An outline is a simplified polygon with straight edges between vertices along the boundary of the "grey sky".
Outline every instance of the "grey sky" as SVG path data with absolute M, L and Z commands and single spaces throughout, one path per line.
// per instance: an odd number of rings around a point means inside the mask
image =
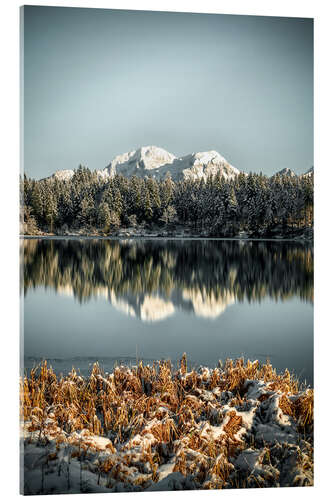
M 39 179 L 59 169 L 75 168 L 81 163 L 92 169 L 105 167 L 115 155 L 146 145 L 160 146 L 178 156 L 198 151 L 217 150 L 239 170 L 261 172 L 269 174 L 288 166 L 300 174 L 313 165 L 313 20 L 308 19 L 172 13 L 24 6 L 24 165 L 26 174 Z

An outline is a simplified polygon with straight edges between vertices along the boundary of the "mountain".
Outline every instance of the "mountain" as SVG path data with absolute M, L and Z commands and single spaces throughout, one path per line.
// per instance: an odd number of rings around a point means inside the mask
M 179 158 L 162 148 L 154 146 L 145 146 L 138 149 L 118 155 L 102 170 L 96 170 L 98 176 L 106 180 L 120 174 L 126 177 L 130 177 L 134 175 L 141 178 L 150 177 L 160 180 L 165 178 L 169 173 L 174 181 L 178 181 L 184 179 L 206 179 L 211 175 L 219 174 L 227 180 L 231 180 L 241 173 L 239 170 L 231 165 L 227 160 L 216 151 L 211 151 L 192 153 Z M 69 180 L 74 174 L 74 170 L 59 170 L 47 179 Z M 297 177 L 297 174 L 289 168 L 284 168 L 272 176 L 272 178 L 278 176 Z M 313 175 L 313 166 L 305 173 L 298 177 L 309 177 Z
M 227 162 L 227 160 L 215 151 L 210 151 L 204 152 L 193 153 L 180 158 L 175 159 L 171 165 L 165 165 L 159 168 L 157 174 L 157 178 L 163 178 L 170 172 L 172 179 L 176 181 L 184 179 L 199 178 L 207 179 L 211 175 L 219 174 L 227 180 L 233 179 L 240 174 L 240 171 Z
M 304 178 L 305 177 L 309 177 L 313 176 L 314 172 L 314 167 L 312 166 L 311 168 L 304 173 L 303 174 L 299 174 L 299 176 L 292 170 L 289 168 L 285 168 L 274 174 L 272 177 L 273 178 L 277 176 L 296 177 Z
M 141 177 L 149 175 L 152 171 L 156 172 L 160 167 L 172 164 L 176 158 L 174 155 L 161 148 L 153 146 L 146 146 L 133 151 L 116 156 L 104 170 L 111 177 L 117 174 L 121 174 L 125 176 L 129 176 L 136 175 Z
M 274 174 L 272 177 L 281 176 L 292 177 L 296 177 L 297 175 L 296 173 L 289 168 L 283 168 L 283 169 Z
M 235 178 L 240 172 L 237 168 L 233 167 L 228 161 L 217 152 L 213 151 L 192 153 L 179 158 L 165 150 L 159 147 L 153 146 L 146 146 L 133 151 L 116 156 L 103 170 L 97 170 L 97 174 L 102 178 L 107 179 L 119 174 L 129 177 L 135 175 L 142 178 L 151 177 L 158 180 L 163 179 L 170 173 L 172 179 L 176 181 L 186 178 L 191 178 L 195 179 L 200 178 L 206 179 L 211 175 L 221 174 L 227 180 Z M 73 175 L 74 170 L 61 170 L 54 173 L 49 179 L 69 180 Z
M 51 176 L 47 178 L 49 179 L 66 180 L 70 180 L 73 176 L 74 174 L 74 170 L 58 170 Z
M 51 180 L 56 179 L 62 181 L 67 181 L 71 179 L 72 178 L 74 174 L 74 170 L 69 169 L 67 170 L 59 170 L 50 176 L 41 180 L 49 179 Z M 99 176 L 103 178 L 107 178 L 108 174 L 102 170 L 97 170 L 98 177 Z
M 172 179 L 176 181 L 185 178 L 202 178 L 206 179 L 210 175 L 220 174 L 227 179 L 231 179 L 240 173 L 239 170 L 232 166 L 218 152 L 213 151 L 193 153 L 179 158 L 161 148 L 154 146 L 146 146 L 134 151 L 117 156 L 104 170 L 111 176 L 118 174 L 126 176 L 135 175 L 141 177 L 152 177 L 156 179 L 164 179 L 169 172 Z
M 301 177 L 310 177 L 314 175 L 314 167 L 312 166 L 308 171 L 301 175 Z

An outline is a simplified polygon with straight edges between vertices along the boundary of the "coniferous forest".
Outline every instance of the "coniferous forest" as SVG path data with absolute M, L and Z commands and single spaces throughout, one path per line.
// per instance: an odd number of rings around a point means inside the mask
M 171 234 L 179 229 L 188 234 L 216 237 L 231 237 L 243 232 L 252 237 L 280 236 L 285 237 L 312 233 L 313 221 L 313 175 L 305 176 L 290 176 L 277 175 L 270 177 L 260 174 L 247 174 L 242 173 L 232 180 L 226 180 L 221 176 L 209 177 L 206 181 L 202 179 L 186 179 L 174 182 L 169 175 L 163 180 L 133 176 L 129 178 L 119 175 L 107 180 L 100 178 L 97 173 L 80 166 L 70 180 L 61 180 L 54 178 L 35 180 L 25 177 L 20 181 L 21 223 L 21 233 L 26 235 L 43 234 L 87 234 L 116 235 L 127 228 L 132 230 L 155 231 L 162 234 Z

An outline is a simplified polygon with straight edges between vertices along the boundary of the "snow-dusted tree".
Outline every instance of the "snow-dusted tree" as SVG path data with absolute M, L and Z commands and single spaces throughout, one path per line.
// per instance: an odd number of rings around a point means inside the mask
M 120 216 L 119 216 L 118 212 L 112 210 L 110 213 L 110 224 L 109 224 L 111 229 L 115 230 L 119 229 L 119 228 L 121 224 Z
M 51 185 L 47 185 L 45 189 L 45 209 L 44 207 L 45 219 L 47 224 L 51 233 L 54 229 L 54 225 L 56 221 L 58 214 L 57 200 L 52 191 Z
M 172 205 L 170 205 L 164 209 L 161 217 L 160 218 L 161 221 L 166 225 L 172 224 L 176 222 L 177 220 L 177 212 L 174 206 Z
M 105 202 L 101 202 L 98 208 L 98 214 L 97 216 L 98 224 L 100 228 L 104 229 L 104 231 L 108 231 L 110 227 L 111 220 L 111 216 L 109 207 L 107 203 Z
M 32 213 L 36 220 L 39 225 L 41 225 L 45 222 L 44 213 L 43 191 L 41 182 L 36 182 L 36 180 L 33 184 L 31 198 L 31 203 Z
M 143 201 L 143 208 L 144 218 L 146 222 L 150 223 L 152 218 L 153 214 L 152 204 L 151 203 L 149 190 L 146 187 L 145 189 L 145 193 Z

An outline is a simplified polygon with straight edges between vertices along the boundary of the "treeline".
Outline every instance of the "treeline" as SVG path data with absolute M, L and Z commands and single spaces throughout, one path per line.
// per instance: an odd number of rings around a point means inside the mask
M 21 231 L 25 234 L 36 234 L 40 231 L 49 233 L 64 234 L 68 231 L 84 229 L 88 233 L 114 234 L 121 228 L 167 229 L 172 231 L 178 224 L 196 234 L 204 234 L 208 236 L 234 236 L 243 230 L 252 236 L 270 235 L 279 232 L 284 234 L 313 226 L 313 176 L 305 177 L 297 177 L 277 176 L 270 178 L 261 174 L 241 174 L 229 182 L 219 175 L 205 179 L 187 179 L 175 182 L 169 177 L 160 181 L 150 178 L 141 179 L 135 176 L 129 178 L 119 175 L 107 180 L 101 179 L 97 173 L 80 166 L 70 180 L 48 179 L 36 181 L 25 176 L 20 182 L 21 202 Z
M 21 241 L 24 252 L 24 278 L 21 283 L 25 292 L 38 286 L 47 287 L 57 290 L 71 290 L 80 302 L 96 296 L 103 289 L 107 289 L 120 299 L 132 295 L 159 293 L 167 297 L 178 290 L 181 298 L 183 290 L 188 290 L 219 299 L 231 294 L 239 301 L 259 301 L 268 296 L 277 300 L 287 299 L 293 296 L 309 301 L 313 300 L 313 246 L 294 242 L 250 242 L 243 244 L 237 241 L 192 240 L 136 240 L 131 242 L 123 240 L 58 240 L 32 239 Z

